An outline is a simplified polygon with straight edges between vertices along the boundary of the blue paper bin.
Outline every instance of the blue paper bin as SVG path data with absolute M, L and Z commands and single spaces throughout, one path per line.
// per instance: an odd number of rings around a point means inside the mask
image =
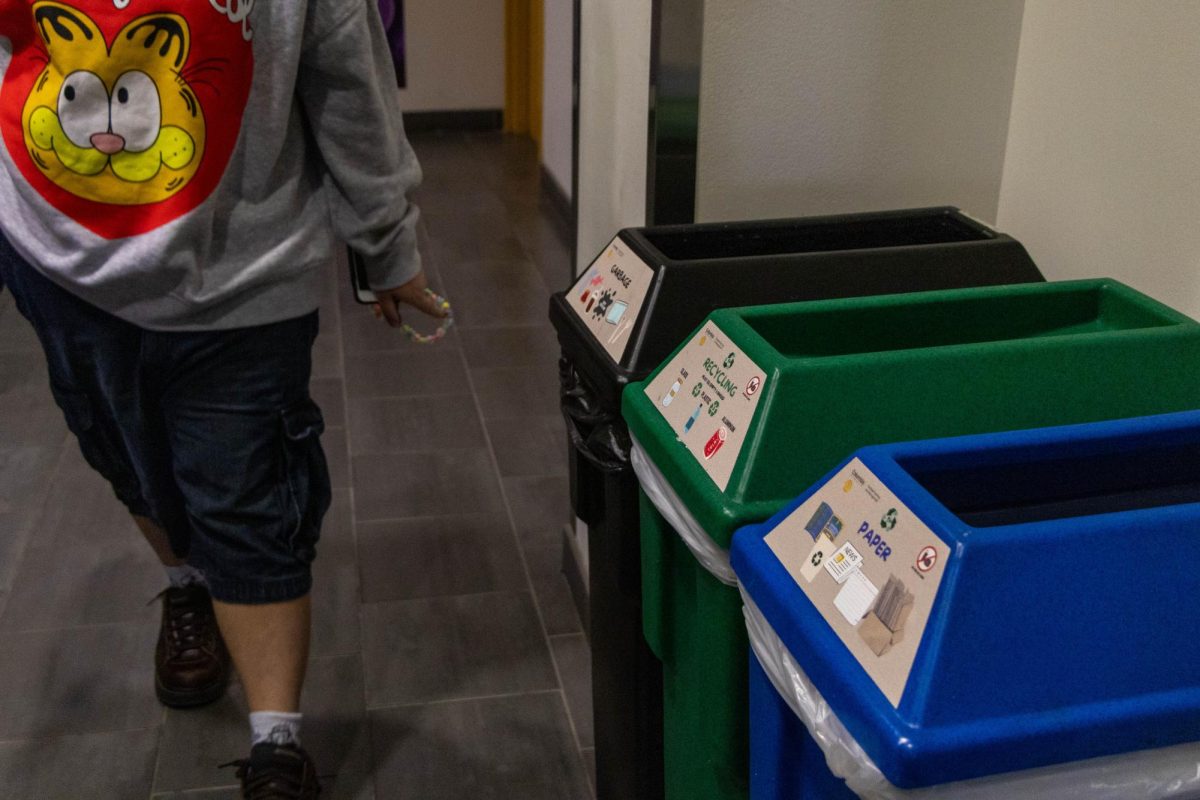
M 731 557 L 744 597 L 754 661 L 751 672 L 751 795 L 754 800 L 901 798 L 1113 800 L 1200 797 L 1200 588 L 1200 412 L 863 448 L 768 522 L 737 531 Z

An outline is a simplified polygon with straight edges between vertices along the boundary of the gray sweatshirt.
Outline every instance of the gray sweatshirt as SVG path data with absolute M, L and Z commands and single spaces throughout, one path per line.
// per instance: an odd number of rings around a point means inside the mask
M 374 0 L 0 0 L 0 232 L 40 271 L 73 294 L 125 320 L 152 329 L 203 330 L 264 324 L 305 314 L 318 306 L 320 277 L 342 239 L 363 256 L 373 288 L 404 284 L 421 270 L 416 245 L 416 209 L 405 197 L 420 181 L 420 170 L 403 131 L 391 55 Z

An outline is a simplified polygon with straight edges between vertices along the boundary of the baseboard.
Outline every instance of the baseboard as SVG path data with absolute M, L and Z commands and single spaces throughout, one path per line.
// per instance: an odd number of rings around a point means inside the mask
M 562 526 L 562 572 L 566 579 L 584 631 L 590 639 L 590 605 L 588 593 L 588 582 L 576 550 L 574 530 L 570 524 Z
M 477 109 L 472 110 L 423 111 L 404 112 L 403 117 L 406 133 L 444 130 L 495 131 L 503 129 L 503 111 L 499 109 Z

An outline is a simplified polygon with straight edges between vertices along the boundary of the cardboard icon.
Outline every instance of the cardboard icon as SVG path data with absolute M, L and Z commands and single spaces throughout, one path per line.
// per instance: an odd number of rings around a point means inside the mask
M 882 656 L 903 639 L 904 627 L 914 603 L 914 598 L 901 581 L 893 575 L 889 577 L 882 591 L 880 591 L 871 609 L 865 614 L 857 628 L 859 635 L 876 656 Z

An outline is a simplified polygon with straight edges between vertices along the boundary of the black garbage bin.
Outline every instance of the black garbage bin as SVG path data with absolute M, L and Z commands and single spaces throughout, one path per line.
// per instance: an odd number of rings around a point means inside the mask
M 549 311 L 563 351 L 560 367 L 562 409 L 567 422 L 572 505 L 576 515 L 588 525 L 589 605 L 598 800 L 654 800 L 663 796 L 662 721 L 662 666 L 642 638 L 638 481 L 629 462 L 629 434 L 620 416 L 620 393 L 629 382 L 644 379 L 710 313 L 717 308 L 979 286 L 1037 282 L 1044 279 L 1020 243 L 948 207 L 821 217 L 628 229 L 620 232 L 569 290 L 553 295 Z

